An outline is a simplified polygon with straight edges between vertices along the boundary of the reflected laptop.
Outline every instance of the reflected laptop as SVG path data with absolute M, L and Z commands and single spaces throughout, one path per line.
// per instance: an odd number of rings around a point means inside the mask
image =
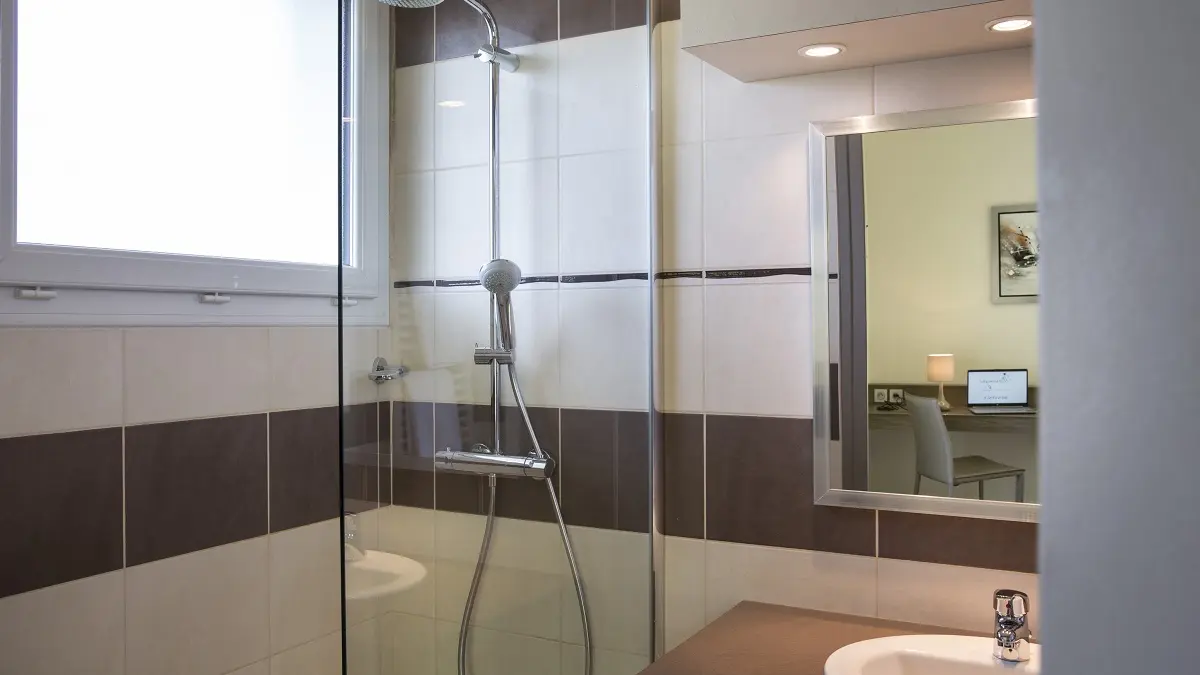
M 1028 370 L 969 370 L 967 376 L 967 401 L 969 410 L 973 413 L 982 415 L 1015 414 L 1031 414 L 1037 411 L 1028 405 Z

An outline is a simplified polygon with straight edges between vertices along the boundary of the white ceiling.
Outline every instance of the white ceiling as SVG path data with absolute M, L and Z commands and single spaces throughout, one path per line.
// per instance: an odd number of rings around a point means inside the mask
M 1034 29 L 1009 33 L 987 31 L 985 25 L 994 19 L 1019 15 L 1032 15 L 1032 0 L 997 0 L 990 2 L 947 9 L 691 47 L 687 50 L 732 76 L 746 82 L 853 68 L 1023 47 L 1032 45 Z M 833 43 L 845 45 L 848 50 L 834 57 L 818 58 L 799 56 L 797 50 L 807 45 Z

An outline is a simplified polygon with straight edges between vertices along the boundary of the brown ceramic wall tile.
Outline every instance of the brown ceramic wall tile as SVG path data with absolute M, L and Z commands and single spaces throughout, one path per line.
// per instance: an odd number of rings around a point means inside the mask
M 815 506 L 812 516 L 812 549 L 835 553 L 867 556 L 876 556 L 876 514 L 874 510 L 850 508 Z
M 127 565 L 136 565 L 267 534 L 267 415 L 250 415 L 127 427 L 125 431 L 125 465 Z M 336 516 L 336 431 L 326 471 L 331 477 L 329 505 Z
M 491 407 L 482 405 L 437 403 L 434 407 L 434 447 L 439 450 L 447 448 L 458 450 L 470 450 L 473 445 L 479 443 L 489 446 L 494 445 Z M 484 513 L 483 491 L 486 483 L 484 478 L 472 475 L 435 471 L 435 505 L 437 509 L 476 514 Z
M 879 557 L 1032 573 L 1037 571 L 1037 525 L 1031 523 L 882 511 L 879 511 Z
M 435 61 L 435 8 L 419 9 L 407 9 L 393 8 L 391 12 L 393 25 L 395 64 L 396 68 L 429 63 Z
M 506 479 L 498 482 L 496 510 L 498 515 L 503 517 L 550 522 L 556 520 L 544 482 L 527 479 Z M 505 407 L 502 411 L 501 425 L 502 431 L 502 449 L 507 454 L 527 454 L 532 448 L 532 442 L 519 410 L 514 407 Z M 558 409 L 529 407 L 529 415 L 542 449 L 557 461 L 559 457 L 559 428 Z
M 357 513 L 379 507 L 380 452 L 379 433 L 379 403 L 346 406 L 343 410 L 342 418 L 343 500 L 342 511 Z
M 661 22 L 679 20 L 681 19 L 681 13 L 680 0 L 659 0 L 659 9 L 658 20 Z
M 392 503 L 397 505 L 427 508 L 434 508 L 434 477 L 433 466 L 434 442 L 434 407 L 432 403 L 418 402 L 393 402 L 392 407 L 392 440 L 391 453 Z
M 618 30 L 647 25 L 648 10 L 647 5 L 647 0 L 613 0 L 614 8 L 614 28 Z
M 555 40 L 558 36 L 558 0 L 488 0 L 488 4 L 498 24 L 502 47 L 507 48 Z M 487 42 L 488 36 L 486 26 L 477 12 L 464 2 L 444 2 L 436 8 L 436 56 L 438 60 L 445 60 L 474 54 L 481 45 Z
M 617 487 L 616 456 L 618 417 L 616 412 L 580 409 L 562 409 L 561 414 L 562 454 L 559 484 L 561 488 L 564 517 L 568 524 L 612 529 L 616 527 L 616 507 Z
M 0 440 L 0 548 L 0 598 L 122 568 L 122 508 L 121 429 L 110 429 L 4 439 Z
M 648 533 L 650 519 L 649 412 L 618 412 L 617 419 L 616 475 L 617 479 L 616 507 L 616 529 L 633 532 Z
M 270 526 L 273 533 L 337 517 L 342 513 L 342 505 L 339 501 L 337 476 L 341 459 L 339 436 L 339 410 L 337 406 L 270 413 Z M 357 454 L 368 428 L 373 429 L 374 420 L 367 421 L 368 413 L 364 408 L 353 407 L 346 410 L 346 439 L 354 461 L 363 462 Z
M 704 415 L 674 414 L 663 414 L 665 447 L 663 455 L 665 479 L 664 486 L 665 534 L 702 539 L 704 535 L 705 504 L 704 465 Z
M 560 0 L 561 20 L 561 37 L 565 39 L 620 29 L 646 25 L 647 9 L 646 0 Z
M 811 544 L 810 529 L 805 527 L 812 510 L 811 420 L 709 415 L 706 419 L 707 487 L 707 535 L 709 539 L 792 548 L 808 548 Z
M 391 452 L 391 435 L 392 415 L 390 402 L 380 402 L 379 406 L 378 421 L 378 450 L 380 455 L 379 462 L 379 480 L 378 484 L 380 505 L 391 504 L 392 461 Z

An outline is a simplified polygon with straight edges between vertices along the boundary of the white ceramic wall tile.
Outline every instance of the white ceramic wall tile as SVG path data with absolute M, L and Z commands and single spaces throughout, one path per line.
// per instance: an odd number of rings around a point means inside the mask
M 650 665 L 649 657 L 644 655 L 630 654 L 601 649 L 594 649 L 592 675 L 636 675 Z M 585 667 L 586 651 L 582 645 L 561 643 L 562 669 L 562 675 L 584 675 L 586 671 Z
M 319 327 L 278 327 L 269 329 L 270 348 L 271 410 L 282 410 L 337 405 L 339 369 L 338 356 L 338 328 L 334 326 Z
M 558 640 L 562 607 L 560 591 L 566 572 L 557 528 L 551 524 L 502 518 L 497 520 L 486 572 L 487 582 L 482 586 L 473 618 L 473 625 L 511 633 Z M 436 516 L 437 558 L 437 618 L 443 621 L 460 622 L 483 533 L 484 519 L 478 516 L 439 512 Z
M 517 263 L 524 276 L 555 275 L 559 274 L 559 239 L 558 162 L 555 158 L 502 164 L 501 181 L 501 255 Z M 488 256 L 478 261 L 477 269 L 491 259 L 489 243 Z M 477 226 L 487 229 L 487 222 Z
M 558 143 L 558 42 L 548 42 L 511 49 L 521 58 L 520 69 L 515 73 L 501 72 L 500 93 L 501 139 L 501 158 L 505 162 L 557 156 Z M 488 70 L 477 62 L 474 67 Z
M 663 213 L 662 240 L 660 244 L 662 268 L 666 270 L 700 269 L 703 265 L 704 251 L 703 208 L 703 186 L 704 182 L 703 159 L 703 147 L 699 144 L 668 146 L 663 149 L 662 203 Z
M 436 671 L 436 646 L 435 623 L 432 618 L 414 616 L 398 613 L 388 613 L 379 619 L 380 639 L 380 663 L 382 675 L 434 675 Z
M 662 103 L 662 144 L 667 145 L 696 142 L 703 139 L 703 78 L 704 64 L 700 59 L 681 49 L 681 21 L 664 22 L 658 26 L 661 53 Z
M 266 411 L 270 403 L 269 331 L 265 328 L 152 328 L 126 330 L 125 335 L 125 415 L 127 423 L 133 424 Z
M 874 616 L 876 612 L 876 558 L 863 557 L 793 549 L 788 549 L 709 541 L 706 545 L 706 616 L 710 623 L 740 602 L 746 600 L 863 616 Z
M 270 535 L 270 560 L 271 650 L 276 653 L 292 648 L 338 630 L 341 619 L 341 562 L 342 558 L 340 520 L 334 519 Z
M 118 330 L 37 330 L 7 329 L 0 332 L 0 391 L 8 392 L 0 409 L 0 437 L 122 425 L 122 333 Z
M 344 327 L 341 332 L 341 352 L 343 384 L 342 391 L 344 404 L 355 404 L 375 402 L 381 397 L 381 387 L 370 380 L 368 376 L 374 359 L 380 355 L 378 333 L 378 328 L 356 327 Z M 330 355 L 326 354 L 319 358 L 330 359 Z
M 812 382 L 810 285 L 806 282 L 711 285 L 705 286 L 704 335 L 705 365 L 705 408 L 708 413 L 720 413 L 808 417 L 812 414 Z
M 435 69 L 434 63 L 396 69 L 394 84 L 395 99 L 391 170 L 396 173 L 419 171 L 433 169 L 435 164 L 435 114 L 436 108 Z
M 445 402 L 486 403 L 490 400 L 490 369 L 474 364 L 473 353 L 475 346 L 489 343 L 489 311 L 491 295 L 485 291 L 476 290 L 435 293 L 436 333 L 435 359 L 440 372 L 437 378 L 437 400 Z
M 410 371 L 406 376 L 385 386 L 385 392 L 393 400 L 408 400 L 431 401 L 436 399 L 438 382 L 445 374 L 437 369 L 435 293 L 430 288 L 428 292 L 393 291 L 391 297 L 390 328 L 391 354 L 390 361 L 407 367 Z
M 646 656 L 650 655 L 649 622 L 651 588 L 647 535 L 627 532 L 579 527 L 570 527 L 570 534 L 586 590 L 593 644 L 598 648 Z M 582 632 L 575 590 L 572 583 L 563 583 L 562 641 L 582 645 Z
M 436 108 L 436 166 L 440 169 L 484 164 L 489 161 L 490 151 L 489 131 L 491 122 L 490 105 L 490 69 L 468 56 L 437 62 L 435 66 L 436 78 L 435 92 Z
M 560 204 L 561 265 L 563 272 L 570 274 L 629 271 L 646 271 L 649 267 L 649 241 L 647 201 L 647 176 L 645 154 L 637 151 L 618 152 L 565 157 L 560 160 L 561 185 Z
M 873 73 L 871 68 L 858 69 L 745 83 L 707 64 L 704 68 L 704 105 L 705 139 L 712 140 L 792 133 L 807 133 L 809 122 L 841 119 L 853 116 L 873 114 Z
M 438 278 L 477 278 L 480 267 L 491 259 L 490 228 L 490 208 L 488 198 L 489 169 L 483 165 L 437 172 L 435 181 L 436 205 L 436 260 L 435 273 Z
M 807 140 L 804 134 L 750 138 L 706 143 L 704 158 L 703 206 L 705 266 L 710 269 L 729 268 L 797 266 L 808 265 L 810 247 L 807 220 Z
M 705 603 L 706 571 L 706 558 L 705 541 L 680 537 L 665 537 L 665 646 L 667 650 L 673 649 L 707 625 Z
M 517 361 L 516 367 L 523 395 L 528 405 L 556 407 L 560 400 L 559 371 L 560 365 L 559 342 L 559 294 L 555 289 L 542 290 L 520 290 L 513 294 L 514 330 L 514 344 Z M 516 405 L 506 378 L 506 386 L 502 394 L 502 401 L 507 405 Z
M 270 675 L 342 675 L 341 632 L 337 631 L 274 656 L 270 661 Z
M 560 155 L 571 155 L 644 147 L 647 136 L 647 85 L 648 67 L 647 30 L 644 26 L 561 40 L 559 44 L 559 101 Z
M 644 286 L 589 289 L 565 289 L 560 292 L 560 354 L 561 406 L 568 407 L 623 409 L 636 410 L 646 408 L 649 389 L 648 371 L 649 321 L 648 294 Z
M 373 600 L 348 600 L 346 606 L 348 624 L 355 624 L 386 612 L 398 612 L 429 617 L 434 617 L 436 568 L 434 557 L 434 510 L 391 506 L 376 511 L 379 515 L 379 535 L 377 544 L 363 544 L 369 550 L 374 549 L 403 556 L 416 561 L 426 569 L 425 577 L 415 584 L 398 592 Z
M 1032 51 L 1027 48 L 879 66 L 875 70 L 875 107 L 878 114 L 933 109 L 1034 98 L 1036 94 L 1034 84 Z
M 475 675 L 510 675 L 517 673 L 524 675 L 561 675 L 560 642 L 478 628 L 472 631 L 468 649 L 469 672 Z M 438 621 L 436 627 L 437 675 L 455 675 L 457 671 L 457 647 L 459 627 L 457 623 Z
M 662 325 L 662 364 L 663 372 L 664 410 L 674 412 L 704 412 L 704 370 L 705 366 L 704 337 L 704 298 L 705 290 L 703 286 L 667 286 L 662 291 L 661 321 Z
M 1036 637 L 1039 626 L 1040 601 L 1038 575 L 880 558 L 878 565 L 878 616 L 882 618 L 982 632 L 991 631 L 994 613 L 990 606 L 994 590 L 1000 588 L 1018 589 L 1031 595 L 1032 629 Z
M 371 619 L 362 623 L 348 627 L 346 635 L 346 656 L 347 664 L 346 675 L 382 675 L 381 666 L 381 639 L 379 623 L 377 619 Z
M 420 172 L 393 176 L 390 203 L 391 281 L 433 279 L 435 275 L 435 244 L 436 240 L 435 193 L 435 172 Z
M 561 591 L 563 575 L 503 565 L 489 560 L 485 574 L 486 582 L 481 586 L 472 618 L 472 625 L 522 635 L 558 640 L 560 636 L 563 607 Z M 442 559 L 437 562 L 437 620 L 460 623 L 476 561 Z
M 268 539 L 262 537 L 133 567 L 126 570 L 126 645 L 127 675 L 208 675 L 225 672 L 267 658 L 269 654 L 269 606 Z
M 125 675 L 124 571 L 116 571 L 1 599 L 0 600 L 0 671 L 23 675 L 61 675 L 65 673 L 86 673 L 98 675 Z

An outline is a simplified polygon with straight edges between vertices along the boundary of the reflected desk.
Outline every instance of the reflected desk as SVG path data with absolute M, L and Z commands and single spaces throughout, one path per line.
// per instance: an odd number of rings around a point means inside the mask
M 1038 413 L 1028 414 L 976 415 L 965 408 L 955 407 L 943 414 L 948 431 L 982 432 L 995 433 L 1032 432 L 1036 430 Z M 908 411 L 901 409 L 886 411 L 876 410 L 878 404 L 872 404 L 869 415 L 869 425 L 871 430 L 894 430 L 911 428 Z

